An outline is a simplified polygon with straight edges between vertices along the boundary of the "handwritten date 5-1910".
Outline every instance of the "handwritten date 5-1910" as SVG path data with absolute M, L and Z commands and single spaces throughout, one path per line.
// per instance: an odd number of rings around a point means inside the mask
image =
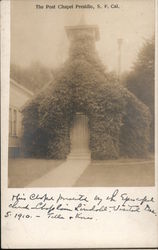
M 5 215 L 3 216 L 6 218 L 13 216 L 15 218 L 19 220 L 24 219 L 31 219 L 32 217 L 32 216 L 28 214 L 18 213 L 12 214 L 12 212 L 11 211 L 7 211 Z

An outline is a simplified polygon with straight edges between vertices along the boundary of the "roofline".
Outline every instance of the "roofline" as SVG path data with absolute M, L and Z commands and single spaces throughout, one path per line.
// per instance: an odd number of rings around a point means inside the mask
M 34 95 L 34 93 L 21 85 L 11 78 L 10 77 L 10 82 L 17 87 L 28 94 L 32 96 Z
M 26 106 L 30 103 L 32 103 L 30 102 L 34 99 L 43 91 L 48 87 L 50 87 L 48 86 L 52 83 L 53 79 L 51 80 L 38 91 L 37 93 L 33 94 L 33 95 L 20 109 L 21 113 L 23 111 Z

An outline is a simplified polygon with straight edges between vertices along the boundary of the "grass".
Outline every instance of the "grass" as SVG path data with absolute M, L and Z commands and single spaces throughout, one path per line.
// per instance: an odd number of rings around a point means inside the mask
M 92 161 L 87 167 L 81 176 L 79 176 L 77 181 L 74 186 L 77 187 L 103 187 L 130 186 L 128 187 L 154 186 L 154 179 L 155 173 L 154 162 L 154 158 L 150 157 L 149 159 L 124 159 L 101 161 Z M 50 172 L 53 176 L 53 170 L 60 166 L 64 162 L 61 160 L 56 160 L 34 159 L 10 159 L 8 165 L 9 187 L 16 188 L 24 187 L 28 184 L 37 179 L 41 177 Z M 70 176 L 69 169 L 67 169 L 67 175 Z M 66 175 L 61 178 L 66 178 Z
M 9 187 L 15 188 L 14 187 L 18 188 L 26 186 L 26 185 L 40 177 L 59 166 L 59 165 L 63 163 L 63 161 L 61 160 L 55 160 L 35 159 L 24 159 L 26 158 L 20 159 L 10 159 L 8 163 L 8 171 L 9 183 Z
M 82 174 L 78 180 L 75 185 L 77 187 L 102 187 L 127 186 L 131 187 L 132 186 L 138 187 L 139 186 L 154 186 L 154 175 L 155 171 L 154 166 L 154 159 L 152 158 L 150 159 L 122 159 L 110 161 L 92 161 L 90 165 L 86 168 L 85 172 Z

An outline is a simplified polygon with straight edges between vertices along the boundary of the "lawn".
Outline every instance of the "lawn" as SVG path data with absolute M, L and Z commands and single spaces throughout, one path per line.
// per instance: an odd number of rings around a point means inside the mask
M 106 186 L 110 187 L 115 186 L 153 186 L 154 184 L 154 175 L 155 171 L 154 166 L 154 161 L 153 157 L 150 159 L 122 159 L 110 161 L 92 161 L 90 165 L 86 168 L 85 172 L 82 174 L 78 180 L 75 185 L 77 187 L 83 187 L 81 186 L 90 187 L 102 187 Z
M 154 158 L 150 156 L 150 159 L 124 159 L 101 161 L 93 161 L 87 166 L 82 174 L 77 177 L 75 182 L 74 187 L 103 187 L 126 186 L 130 186 L 128 187 L 137 186 L 153 186 L 154 184 L 155 169 L 154 166 Z M 61 168 L 63 162 L 65 161 L 59 160 L 33 159 L 10 159 L 8 165 L 9 187 L 15 187 L 19 188 L 22 187 L 26 187 L 30 183 L 36 180 L 41 179 L 44 187 L 46 180 L 46 176 L 49 176 L 50 181 L 52 178 L 59 179 L 55 176 L 58 171 L 56 171 L 57 168 Z M 63 175 L 60 180 L 63 179 L 63 187 L 64 183 L 68 182 L 68 177 L 72 182 L 73 178 L 72 168 L 71 167 L 64 168 L 65 173 L 61 172 Z M 76 164 L 75 160 L 72 164 Z
M 26 159 L 24 158 L 20 159 L 21 158 L 14 160 L 15 159 L 10 159 L 8 165 L 9 186 L 10 187 L 15 188 L 13 187 L 21 188 L 19 187 L 24 187 L 31 182 L 39 178 L 47 173 L 52 170 L 59 166 L 63 161 L 59 160 L 55 160 L 35 159 Z

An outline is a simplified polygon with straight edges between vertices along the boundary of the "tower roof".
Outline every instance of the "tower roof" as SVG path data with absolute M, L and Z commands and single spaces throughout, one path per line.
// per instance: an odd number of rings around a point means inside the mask
M 71 38 L 76 31 L 86 31 L 86 30 L 92 33 L 93 35 L 94 33 L 94 37 L 96 41 L 98 41 L 100 37 L 99 33 L 99 29 L 97 25 L 90 25 L 84 24 L 80 24 L 81 22 L 78 24 L 80 25 L 72 26 L 65 26 L 66 31 L 68 38 Z

